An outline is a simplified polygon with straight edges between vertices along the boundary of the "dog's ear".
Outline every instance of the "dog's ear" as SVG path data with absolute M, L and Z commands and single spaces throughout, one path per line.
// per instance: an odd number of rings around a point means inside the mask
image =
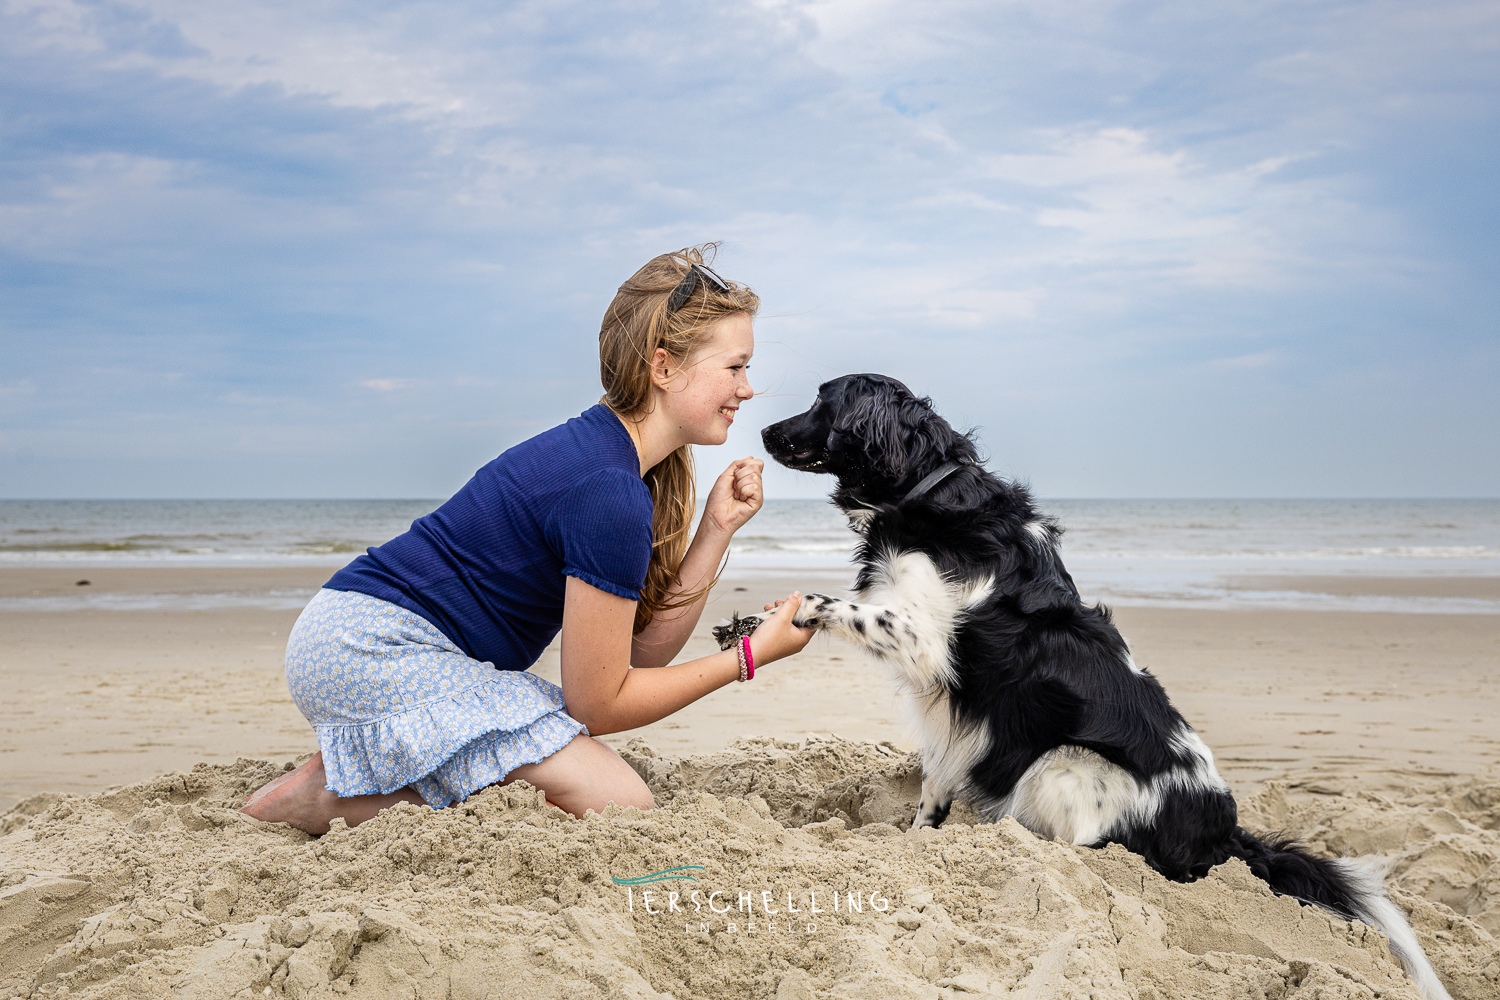
M 895 483 L 902 483 L 911 472 L 916 457 L 941 450 L 943 438 L 953 433 L 932 410 L 929 400 L 916 398 L 902 388 L 883 382 L 860 384 L 858 393 L 847 396 L 832 426 L 828 442 L 829 452 L 859 459 L 862 465 Z

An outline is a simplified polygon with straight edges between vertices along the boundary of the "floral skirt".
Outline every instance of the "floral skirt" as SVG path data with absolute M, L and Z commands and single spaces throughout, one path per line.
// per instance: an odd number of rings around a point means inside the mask
M 285 674 L 295 703 L 317 732 L 329 789 L 341 796 L 390 793 L 410 785 L 434 808 L 444 807 L 504 778 L 513 768 L 545 759 L 587 729 L 567 714 L 560 687 L 524 671 L 501 670 L 467 656 L 430 622 L 405 608 L 361 593 L 323 589 L 308 603 L 289 636 Z

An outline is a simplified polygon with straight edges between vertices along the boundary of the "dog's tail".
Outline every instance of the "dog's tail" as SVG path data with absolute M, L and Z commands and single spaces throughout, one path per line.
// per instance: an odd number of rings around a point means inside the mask
M 1388 937 L 1392 953 L 1400 959 L 1425 1000 L 1452 1000 L 1428 960 L 1402 910 L 1388 897 L 1385 886 L 1386 865 L 1378 859 L 1324 858 L 1309 853 L 1292 838 L 1276 837 L 1263 839 L 1240 828 L 1237 832 L 1235 855 L 1244 860 L 1253 873 L 1277 892 L 1325 908 L 1346 918 L 1356 918 L 1380 930 Z

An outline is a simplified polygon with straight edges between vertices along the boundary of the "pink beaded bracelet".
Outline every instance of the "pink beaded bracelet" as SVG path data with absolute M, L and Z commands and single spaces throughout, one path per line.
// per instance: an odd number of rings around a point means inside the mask
M 741 636 L 742 652 L 742 661 L 746 668 L 747 675 L 745 679 L 754 679 L 755 667 L 750 642 L 749 636 Z

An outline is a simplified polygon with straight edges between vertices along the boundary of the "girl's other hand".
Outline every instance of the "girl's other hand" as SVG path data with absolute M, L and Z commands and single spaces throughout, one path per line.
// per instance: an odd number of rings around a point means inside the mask
M 761 475 L 765 463 L 759 459 L 748 456 L 731 464 L 716 480 L 705 501 L 704 521 L 724 534 L 731 534 L 746 523 L 763 505 L 763 496 Z
M 801 601 L 801 592 L 793 592 L 788 598 L 777 602 L 775 612 L 764 620 L 751 635 L 751 648 L 757 667 L 800 652 L 817 632 L 815 628 L 799 628 L 791 623 Z

